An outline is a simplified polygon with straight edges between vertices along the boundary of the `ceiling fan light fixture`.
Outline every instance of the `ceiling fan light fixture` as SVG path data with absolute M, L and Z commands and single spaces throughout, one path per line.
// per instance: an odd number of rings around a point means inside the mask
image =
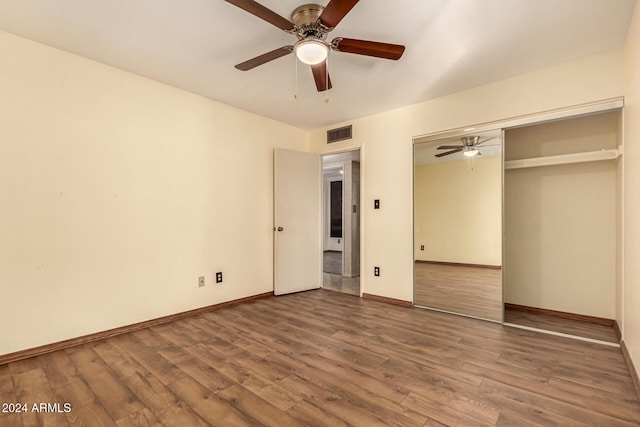
M 468 157 L 472 157 L 478 154 L 479 152 L 480 151 L 476 148 L 470 148 L 463 151 L 464 156 Z
M 314 65 L 319 64 L 325 61 L 328 55 L 328 48 L 327 44 L 320 40 L 315 38 L 309 38 L 298 41 L 294 48 L 297 58 L 302 62 L 309 65 Z

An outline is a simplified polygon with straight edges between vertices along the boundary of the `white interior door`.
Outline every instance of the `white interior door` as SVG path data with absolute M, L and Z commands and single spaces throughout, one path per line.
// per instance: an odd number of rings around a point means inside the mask
M 276 148 L 274 154 L 274 294 L 278 295 L 320 288 L 322 281 L 322 224 L 321 220 L 322 202 L 322 168 L 320 155 L 316 154 Z

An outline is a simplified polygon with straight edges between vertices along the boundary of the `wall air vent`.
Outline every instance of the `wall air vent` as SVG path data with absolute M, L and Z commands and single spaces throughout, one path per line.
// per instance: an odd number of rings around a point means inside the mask
M 347 140 L 352 138 L 352 125 L 347 126 L 330 130 L 327 131 L 327 143 L 332 143 L 340 141 Z

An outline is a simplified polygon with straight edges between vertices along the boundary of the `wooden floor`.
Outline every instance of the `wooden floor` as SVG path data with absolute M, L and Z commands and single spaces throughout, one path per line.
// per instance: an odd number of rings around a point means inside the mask
M 415 305 L 432 308 L 497 321 L 502 321 L 503 310 L 501 269 L 416 262 L 415 267 L 414 290 L 414 301 Z
M 618 342 L 613 326 L 606 326 L 588 322 L 560 318 L 546 315 L 530 313 L 522 311 L 509 309 L 505 309 L 504 314 L 504 322 L 525 326 L 587 338 L 607 342 L 614 343 Z
M 107 426 L 204 426 L 208 425 L 421 426 L 459 425 L 544 426 L 639 426 L 640 408 L 620 349 L 505 327 L 500 324 L 425 310 L 404 308 L 324 290 L 317 290 L 292 295 L 267 298 L 0 367 L 0 402 L 71 403 L 70 413 L 0 413 L 0 426 L 65 425 Z

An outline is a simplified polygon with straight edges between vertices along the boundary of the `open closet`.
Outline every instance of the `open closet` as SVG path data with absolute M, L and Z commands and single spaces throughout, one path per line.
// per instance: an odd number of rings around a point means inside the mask
M 607 112 L 508 129 L 504 133 L 504 274 L 503 282 L 505 309 L 503 322 L 608 342 L 619 342 L 616 329 L 621 309 L 620 280 L 621 164 L 621 110 Z

